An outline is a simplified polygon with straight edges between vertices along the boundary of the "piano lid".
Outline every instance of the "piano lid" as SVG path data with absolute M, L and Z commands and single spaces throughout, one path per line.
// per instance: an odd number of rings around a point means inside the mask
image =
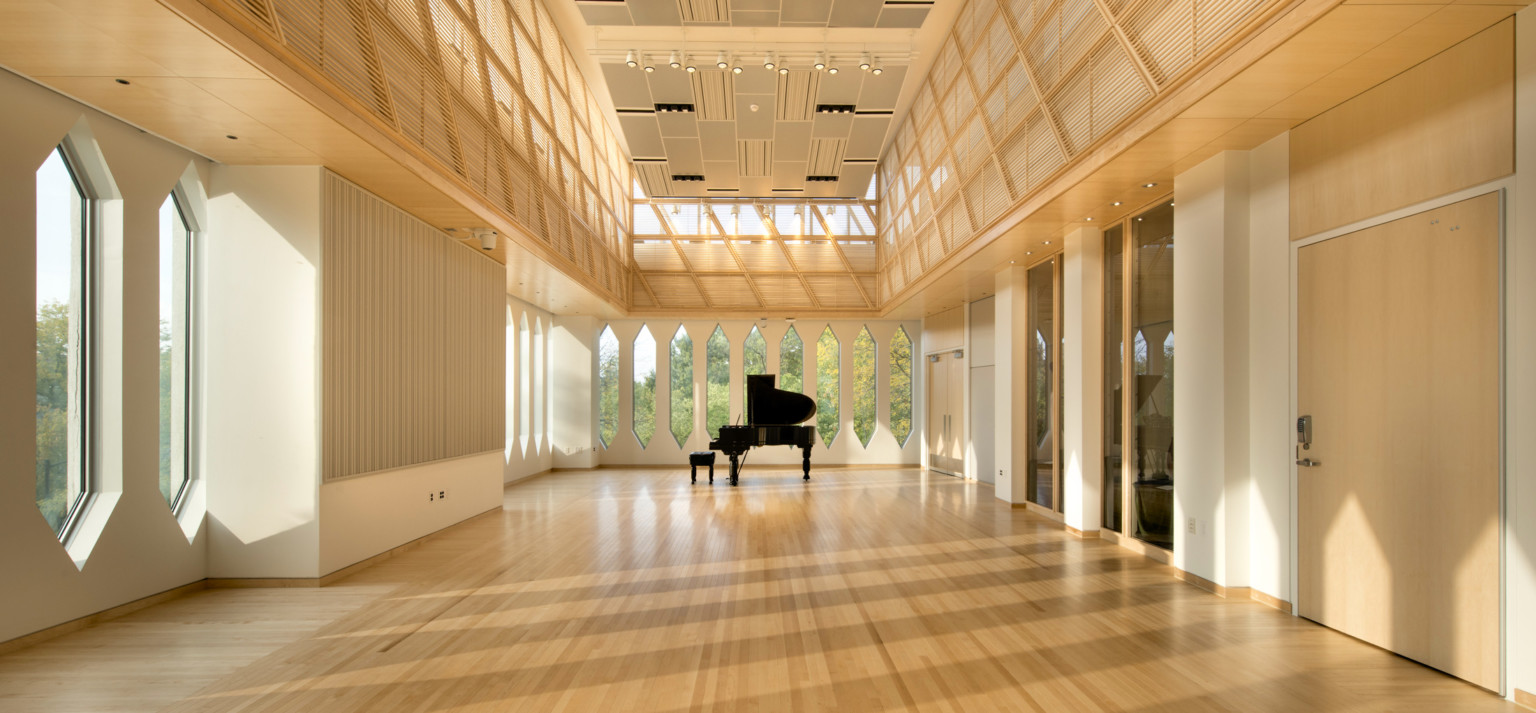
M 815 401 L 807 395 L 775 388 L 776 374 L 759 375 L 747 375 L 746 403 L 747 425 L 793 425 L 805 422 L 815 416 L 817 410 Z

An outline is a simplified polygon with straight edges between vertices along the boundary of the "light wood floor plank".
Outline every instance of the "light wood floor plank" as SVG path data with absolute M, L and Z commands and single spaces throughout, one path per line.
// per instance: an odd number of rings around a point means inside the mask
M 1347 637 L 1253 602 L 1221 599 L 1174 579 L 1170 569 L 1104 541 L 1072 539 L 1056 524 L 997 502 L 989 486 L 911 470 L 821 471 L 806 485 L 795 471 L 747 471 L 740 487 L 688 483 L 686 470 L 569 471 L 508 487 L 504 510 L 452 527 L 414 548 L 322 589 L 208 590 L 0 658 L 0 708 L 9 711 L 134 711 L 296 713 L 471 711 L 994 711 L 1514 711 L 1514 706 L 1474 687 Z

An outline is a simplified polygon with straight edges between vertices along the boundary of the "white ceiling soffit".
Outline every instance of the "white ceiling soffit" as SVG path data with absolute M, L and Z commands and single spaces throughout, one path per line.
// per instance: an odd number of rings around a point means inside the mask
M 642 176 L 642 187 L 650 197 L 864 197 L 872 174 L 867 168 L 880 156 L 905 76 L 904 68 L 890 67 L 880 76 L 854 69 L 833 74 L 804 69 L 782 74 L 756 66 L 745 67 L 741 75 L 712 68 L 690 73 L 661 66 L 652 74 L 620 64 L 603 64 L 603 75 L 616 105 L 620 126 Z M 645 159 L 664 159 L 671 180 L 662 181 L 655 163 Z M 817 111 L 828 106 L 839 107 L 834 111 Z M 850 164 L 861 168 L 849 174 Z
M 912 5 L 900 0 L 581 0 L 550 5 L 551 13 L 600 105 L 608 113 L 632 159 L 662 159 L 671 173 L 692 179 L 642 187 L 650 196 L 783 197 L 864 197 L 869 187 L 875 160 L 884 154 L 964 3 L 957 0 Z M 810 174 L 812 139 L 844 140 L 843 161 L 836 173 Z M 780 75 L 761 66 L 769 53 L 801 75 L 787 96 L 798 105 L 783 107 L 785 114 L 801 116 L 808 105 L 811 117 L 780 121 Z M 840 73 L 810 75 L 811 58 L 824 50 Z M 684 22 L 684 2 L 692 18 L 723 8 L 730 22 Z M 693 75 L 666 66 L 674 49 L 700 69 Z M 657 68 L 650 74 L 623 64 L 631 50 Z M 855 114 L 815 114 L 816 104 L 853 105 Z M 857 69 L 865 50 L 885 71 L 878 76 Z M 694 111 L 657 115 L 657 103 L 691 104 Z M 744 72 L 728 76 L 715 68 L 721 52 Z M 776 22 L 752 26 L 743 13 L 775 14 Z M 757 142 L 756 166 L 746 167 L 744 142 Z M 626 20 L 593 19 L 593 12 L 623 13 Z M 808 176 L 837 176 L 837 181 L 805 181 Z M 903 12 L 916 21 L 891 20 Z M 640 16 L 648 26 L 634 25 Z
M 578 0 L 575 4 L 587 24 L 594 26 L 678 26 L 797 27 L 915 28 L 921 26 L 935 3 L 923 0 Z

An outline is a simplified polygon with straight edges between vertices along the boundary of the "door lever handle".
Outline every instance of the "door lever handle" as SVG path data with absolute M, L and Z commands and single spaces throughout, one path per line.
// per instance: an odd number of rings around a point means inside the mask
M 1308 457 L 1296 461 L 1296 465 L 1304 467 L 1317 467 L 1322 465 L 1321 461 L 1316 461 Z

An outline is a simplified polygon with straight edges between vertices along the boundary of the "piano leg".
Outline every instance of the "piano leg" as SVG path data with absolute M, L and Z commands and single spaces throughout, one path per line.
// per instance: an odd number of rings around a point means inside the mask
M 738 456 L 733 453 L 730 457 L 730 481 L 732 486 L 736 486 L 738 484 L 739 474 L 739 465 Z
M 810 458 L 811 448 L 808 446 L 803 447 L 803 471 L 804 473 L 803 480 L 809 481 L 810 465 Z

